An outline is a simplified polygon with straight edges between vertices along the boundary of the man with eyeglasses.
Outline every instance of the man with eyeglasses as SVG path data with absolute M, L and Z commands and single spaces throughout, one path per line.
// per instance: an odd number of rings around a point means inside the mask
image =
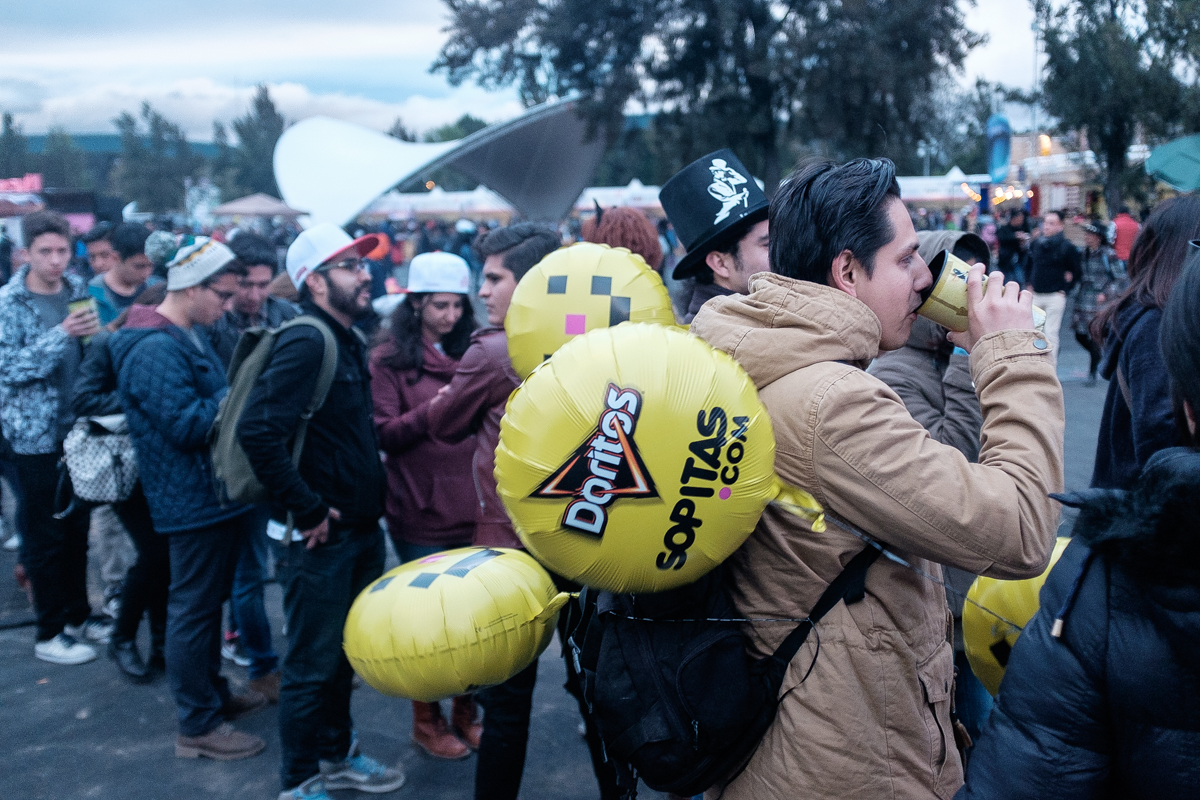
M 278 657 L 273 646 L 271 629 L 264 602 L 264 585 L 268 567 L 269 540 L 267 530 L 270 508 L 264 504 L 256 505 L 256 520 L 251 537 L 243 542 L 236 569 L 230 602 L 230 624 L 222 648 L 223 657 L 248 668 L 249 687 L 263 693 L 271 703 L 278 703 L 280 680 Z M 227 369 L 242 333 L 251 328 L 276 328 L 301 313 L 294 304 L 270 294 L 270 286 L 277 269 L 276 249 L 266 239 L 251 232 L 237 231 L 226 242 L 244 268 L 231 307 L 208 331 L 210 341 Z
M 286 264 L 304 315 L 314 317 L 330 329 L 337 343 L 337 364 L 333 384 L 322 407 L 311 417 L 298 464 L 292 462 L 292 446 L 301 415 L 312 398 L 325 351 L 323 334 L 311 325 L 297 325 L 282 332 L 243 412 L 237 434 L 250 463 L 271 498 L 273 518 L 292 525 L 283 538 L 282 578 L 289 647 L 282 664 L 279 709 L 282 799 L 329 800 L 325 791 L 348 788 L 380 794 L 398 789 L 406 780 L 401 770 L 384 765 L 359 752 L 350 714 L 352 670 L 341 648 L 342 632 L 350 606 L 359 593 L 384 571 L 385 541 L 378 522 L 383 513 L 385 481 L 374 424 L 366 341 L 353 324 L 373 313 L 370 301 L 371 276 L 361 259 L 379 245 L 378 233 L 354 239 L 332 224 L 319 224 L 302 232 L 288 249 Z
M 125 326 L 108 341 L 119 390 L 137 457 L 140 476 L 156 534 L 168 536 L 171 567 L 165 645 L 166 671 L 176 703 L 179 731 L 176 741 L 177 757 L 235 760 L 256 755 L 266 747 L 262 738 L 233 729 L 228 723 L 265 707 L 267 698 L 255 691 L 235 696 L 220 673 L 221 605 L 229 595 L 240 543 L 250 534 L 253 517 L 248 506 L 222 506 L 215 493 L 207 438 L 227 388 L 224 368 L 199 326 L 213 324 L 229 306 L 237 289 L 240 267 L 232 252 L 219 242 L 202 237 L 180 250 L 168 266 L 166 299 L 156 307 L 131 305 Z

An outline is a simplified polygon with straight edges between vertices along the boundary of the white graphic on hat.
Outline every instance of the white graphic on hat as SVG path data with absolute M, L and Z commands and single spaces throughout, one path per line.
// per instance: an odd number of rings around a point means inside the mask
M 707 187 L 709 194 L 722 203 L 722 207 L 714 219 L 714 224 L 721 222 L 728 217 L 730 213 L 739 203 L 744 206 L 748 206 L 748 188 L 744 188 L 738 191 L 736 187 L 747 183 L 747 179 L 735 170 L 727 166 L 727 162 L 723 159 L 713 159 L 709 168 L 713 177 L 713 182 Z

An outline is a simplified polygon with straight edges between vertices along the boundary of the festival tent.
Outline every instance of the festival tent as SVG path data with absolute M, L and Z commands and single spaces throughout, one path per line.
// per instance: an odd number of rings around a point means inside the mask
M 535 107 L 512 121 L 491 125 L 459 141 L 439 143 L 409 143 L 363 127 L 323 117 L 308 118 L 286 130 L 275 147 L 274 162 L 276 179 L 285 200 L 291 206 L 309 209 L 307 224 L 322 222 L 345 225 L 392 187 L 451 166 L 505 198 L 525 219 L 553 221 L 565 215 L 589 181 L 606 147 L 602 133 L 590 135 L 587 121 L 577 114 L 574 101 L 562 101 Z
M 280 216 L 285 217 L 295 217 L 303 215 L 307 212 L 294 209 L 279 199 L 264 193 L 255 193 L 223 204 L 216 207 L 211 212 L 213 216 L 270 217 Z
M 1191 135 L 1171 142 L 1155 148 L 1145 163 L 1145 169 L 1149 175 L 1168 184 L 1182 192 L 1190 192 L 1200 190 L 1200 135 Z

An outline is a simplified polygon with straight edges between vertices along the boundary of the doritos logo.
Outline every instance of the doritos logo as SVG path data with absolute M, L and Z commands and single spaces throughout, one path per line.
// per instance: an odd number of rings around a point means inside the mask
M 530 498 L 559 498 L 567 495 L 575 498 L 566 508 L 561 523 L 564 527 L 598 537 L 603 535 L 607 522 L 609 505 L 619 497 L 658 498 L 654 483 L 638 451 L 633 438 L 642 404 L 641 393 L 609 384 L 606 396 L 606 407 L 599 419 L 596 430 L 574 452 L 563 465 L 534 491 Z

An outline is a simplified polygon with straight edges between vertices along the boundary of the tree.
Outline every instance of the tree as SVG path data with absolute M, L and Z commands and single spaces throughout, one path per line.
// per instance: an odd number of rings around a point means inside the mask
M 184 207 L 185 179 L 195 176 L 204 160 L 193 152 L 182 129 L 153 109 L 147 101 L 141 107 L 140 118 L 145 127 L 143 131 L 138 119 L 128 112 L 124 112 L 113 121 L 120 135 L 122 152 L 111 178 L 118 193 L 127 198 L 137 201 L 142 210 L 160 212 L 179 210 Z
M 404 125 L 402 118 L 397 117 L 387 132 L 387 135 L 391 136 L 405 142 L 416 142 L 417 138 L 415 133 Z
M 584 0 L 445 0 L 451 14 L 450 37 L 433 66 L 455 84 L 470 78 L 489 88 L 515 84 L 526 105 L 577 92 L 582 96 L 582 111 L 614 141 L 622 133 L 621 117 L 629 100 L 636 100 L 674 116 L 683 163 L 702 155 L 711 144 L 733 147 L 772 192 L 782 174 L 781 158 L 817 148 L 840 158 L 863 155 L 889 155 L 903 163 L 925 131 L 920 99 L 931 91 L 938 77 L 961 65 L 968 51 L 983 40 L 966 29 L 956 0 L 735 0 L 615 0 L 605 3 Z
M 488 126 L 486 122 L 469 114 L 465 114 L 453 123 L 447 124 L 426 133 L 424 138 L 426 142 L 442 142 L 460 140 Z
M 88 172 L 85 154 L 74 142 L 71 136 L 61 127 L 49 129 L 39 161 L 44 185 L 48 187 L 60 188 L 83 189 L 90 188 L 91 180 Z
M 1139 129 L 1150 139 L 1177 134 L 1185 88 L 1175 73 L 1176 58 L 1146 23 L 1146 9 L 1136 0 L 1071 0 L 1056 7 L 1048 0 L 1036 0 L 1035 7 L 1043 32 L 1047 62 L 1043 90 L 1044 106 L 1067 129 L 1085 129 L 1090 144 L 1105 168 L 1105 200 L 1110 211 L 1120 208 L 1127 163 L 1127 152 Z
M 0 127 L 0 178 L 22 177 L 28 172 L 32 166 L 25 137 L 20 127 L 14 124 L 12 114 L 5 112 L 2 117 L 2 127 Z
M 275 146 L 286 125 L 283 117 L 277 110 L 265 85 L 258 85 L 250 110 L 245 116 L 234 120 L 232 126 L 238 138 L 236 169 L 238 184 L 249 192 L 261 192 L 277 197 L 281 195 L 274 177 L 273 158 Z
M 213 142 L 216 152 L 207 166 L 211 182 L 218 188 L 222 201 L 229 201 L 243 196 L 247 193 L 238 182 L 237 169 L 237 151 L 229 143 L 227 130 L 221 122 L 213 121 Z

